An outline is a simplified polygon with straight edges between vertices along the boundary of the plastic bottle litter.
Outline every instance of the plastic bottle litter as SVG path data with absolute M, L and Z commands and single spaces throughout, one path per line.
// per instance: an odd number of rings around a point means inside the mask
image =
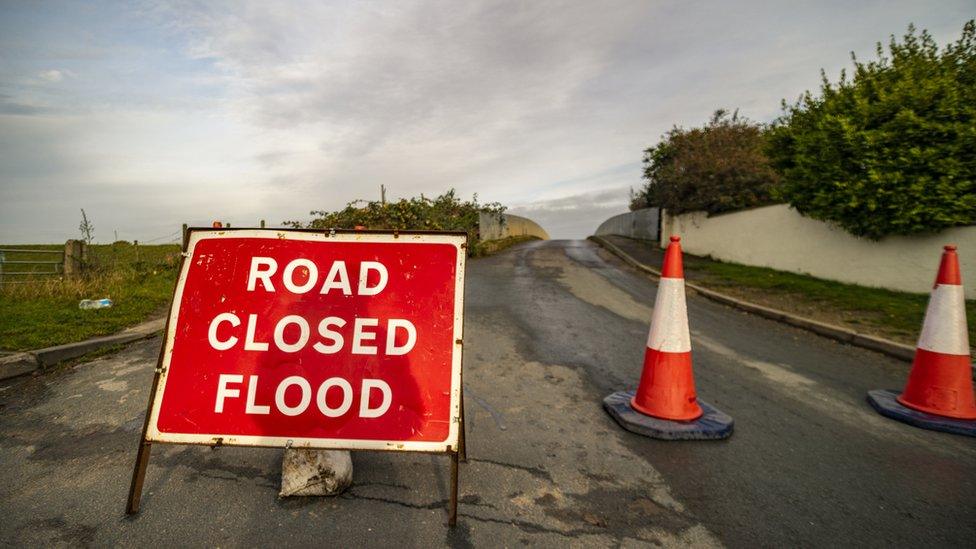
M 113 303 L 111 299 L 103 298 L 104 299 L 92 300 L 88 299 L 82 300 L 79 304 L 79 309 L 87 310 L 88 309 L 96 309 L 107 308 L 112 307 Z

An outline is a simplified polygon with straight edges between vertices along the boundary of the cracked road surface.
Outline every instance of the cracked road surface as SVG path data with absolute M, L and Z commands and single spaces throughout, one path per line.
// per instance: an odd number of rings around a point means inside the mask
M 468 264 L 464 361 L 469 463 L 462 464 L 458 527 L 445 528 L 450 466 L 447 457 L 404 453 L 354 453 L 354 486 L 340 497 L 278 499 L 281 450 L 154 446 L 139 516 L 125 518 L 123 510 L 159 340 L 136 343 L 117 354 L 42 375 L 0 382 L 0 542 L 4 545 L 81 545 L 470 546 L 634 546 L 641 545 L 744 546 L 893 545 L 970 546 L 976 537 L 976 443 L 974 439 L 924 431 L 877 416 L 863 400 L 867 389 L 901 387 L 908 372 L 905 364 L 690 296 L 688 302 L 699 397 L 734 416 L 737 430 L 730 440 L 719 442 L 659 442 L 624 432 L 601 410 L 601 399 L 612 391 L 635 386 L 639 375 L 656 285 L 587 241 L 551 241 L 526 244 Z

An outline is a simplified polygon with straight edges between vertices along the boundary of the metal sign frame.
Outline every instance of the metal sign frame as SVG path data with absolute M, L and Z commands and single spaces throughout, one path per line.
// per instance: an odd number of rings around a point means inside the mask
M 462 369 L 464 272 L 467 244 L 467 233 L 454 231 L 387 231 L 332 229 L 316 230 L 310 229 L 188 228 L 185 234 L 179 272 L 150 391 L 147 409 L 128 496 L 126 514 L 138 514 L 142 488 L 153 443 L 219 446 L 237 446 L 271 448 L 295 448 L 370 451 L 400 451 L 451 455 L 451 491 L 448 511 L 450 527 L 456 525 L 458 490 L 458 462 L 466 462 Z M 156 428 L 175 337 L 181 299 L 195 245 L 205 238 L 266 238 L 270 237 L 315 242 L 416 243 L 436 243 L 455 244 L 458 249 L 455 277 L 454 342 L 452 352 L 450 421 L 448 438 L 440 442 L 378 441 L 202 434 L 162 433 Z

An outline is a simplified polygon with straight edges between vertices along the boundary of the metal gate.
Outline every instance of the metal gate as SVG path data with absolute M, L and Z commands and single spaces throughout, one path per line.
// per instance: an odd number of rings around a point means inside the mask
M 40 276 L 62 275 L 64 270 L 64 250 L 4 249 L 0 249 L 0 284 L 23 283 L 31 281 L 33 277 Z

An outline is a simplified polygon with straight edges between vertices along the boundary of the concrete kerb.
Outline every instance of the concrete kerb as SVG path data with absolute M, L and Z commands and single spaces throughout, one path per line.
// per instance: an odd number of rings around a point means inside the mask
M 161 331 L 165 324 L 164 318 L 148 321 L 113 335 L 94 338 L 79 342 L 56 346 L 0 357 L 0 380 L 31 373 L 39 369 L 53 366 L 61 362 L 82 356 L 86 354 L 117 345 L 128 343 L 150 337 Z
M 914 359 L 915 347 L 877 337 L 859 333 L 849 329 L 801 317 L 782 311 L 740 300 L 686 281 L 685 287 L 711 300 L 731 306 L 738 309 L 800 328 L 837 341 L 878 352 L 892 357 L 910 362 Z M 591 236 L 588 238 L 608 250 L 628 264 L 659 279 L 661 272 L 641 263 L 612 243 L 598 236 Z
M 26 352 L 20 352 L 7 355 L 0 357 L 0 380 L 30 373 L 34 371 L 38 368 L 38 363 L 36 358 L 33 354 Z

